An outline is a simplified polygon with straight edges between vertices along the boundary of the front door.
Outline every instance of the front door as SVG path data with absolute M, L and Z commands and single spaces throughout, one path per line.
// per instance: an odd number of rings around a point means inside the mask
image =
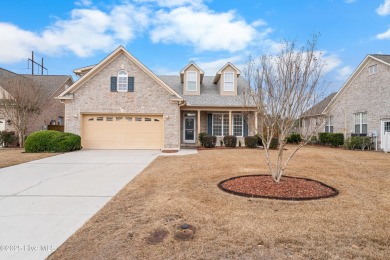
M 196 127 L 195 122 L 196 122 L 195 117 L 184 117 L 184 139 L 184 143 L 195 143 L 196 139 L 196 136 L 195 131 Z
M 384 149 L 385 143 L 385 133 L 388 132 L 390 133 L 390 119 L 385 119 L 381 121 L 381 148 Z

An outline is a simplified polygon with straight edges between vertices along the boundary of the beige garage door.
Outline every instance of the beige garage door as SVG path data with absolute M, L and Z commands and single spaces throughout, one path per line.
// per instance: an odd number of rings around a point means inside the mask
M 82 146 L 87 149 L 159 149 L 163 147 L 163 116 L 158 116 L 138 115 L 134 116 L 128 115 L 84 115 L 82 122 Z

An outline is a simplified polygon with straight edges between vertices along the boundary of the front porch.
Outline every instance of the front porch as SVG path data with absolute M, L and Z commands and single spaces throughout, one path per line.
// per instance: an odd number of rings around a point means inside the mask
M 223 137 L 227 135 L 234 135 L 238 137 L 237 145 L 239 140 L 244 147 L 244 138 L 247 136 L 255 135 L 256 133 L 258 122 L 256 112 L 240 108 L 187 108 L 182 109 L 180 113 L 181 123 L 180 130 L 181 148 L 194 148 L 200 145 L 198 138 L 200 132 L 204 132 L 208 134 L 217 136 L 217 146 L 220 146 L 220 140 L 223 140 Z

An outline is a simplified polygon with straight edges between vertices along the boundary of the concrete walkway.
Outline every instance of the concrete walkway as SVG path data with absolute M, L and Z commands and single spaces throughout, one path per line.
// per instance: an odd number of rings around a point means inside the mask
M 197 150 L 182 150 L 178 153 L 172 154 L 164 154 L 156 150 L 86 150 L 56 156 L 14 166 L 0 169 L 0 259 L 44 259 L 54 251 L 114 196 L 131 180 L 157 157 L 161 155 L 168 156 L 190 154 L 194 154 Z

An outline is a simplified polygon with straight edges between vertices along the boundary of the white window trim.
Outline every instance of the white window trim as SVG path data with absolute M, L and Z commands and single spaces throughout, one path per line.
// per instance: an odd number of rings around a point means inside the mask
M 117 91 L 120 92 L 128 92 L 128 75 L 127 71 L 123 70 L 121 70 L 118 72 L 117 79 Z M 126 78 L 126 86 L 125 89 L 120 89 L 120 78 Z M 126 73 L 126 77 L 124 75 L 120 75 L 121 72 L 125 72 Z
M 242 135 L 235 135 L 238 137 L 243 137 L 244 135 L 244 118 L 242 113 L 232 113 L 232 123 L 231 121 L 232 129 L 232 135 L 234 135 L 234 128 L 236 125 L 234 123 L 234 115 L 241 115 L 242 120 L 241 125 L 241 131 Z
M 377 73 L 378 71 L 377 64 L 375 64 L 368 67 L 369 76 L 370 75 L 372 75 Z
M 212 135 L 214 135 L 214 115 L 222 115 L 221 126 L 221 134 L 223 135 L 215 135 L 218 137 L 223 137 L 224 131 L 224 118 L 225 116 L 229 117 L 229 114 L 227 113 L 212 113 Z M 228 127 L 228 131 L 227 135 L 229 135 L 229 130 L 230 126 L 229 126 L 231 122 L 229 120 Z
M 234 72 L 224 72 L 224 83 L 223 81 L 224 87 L 223 85 L 224 91 L 230 92 L 234 91 L 235 85 Z M 232 81 L 227 81 L 226 78 L 226 74 L 232 74 Z M 227 89 L 226 87 L 226 83 L 232 83 L 232 89 Z
M 359 134 L 368 134 L 368 123 L 367 112 L 359 112 L 354 114 L 355 118 L 354 120 L 355 120 L 354 125 L 356 128 L 356 125 L 359 125 Z M 367 125 L 367 133 L 362 133 L 363 128 L 363 124 Z M 367 115 L 366 116 L 366 123 L 363 123 L 363 114 Z M 356 115 L 359 115 L 359 121 L 357 124 L 356 121 Z M 356 132 L 355 134 L 357 134 Z
M 328 127 L 328 133 L 333 133 L 333 131 L 331 131 L 331 127 L 333 127 L 333 116 L 329 116 L 328 118 L 327 116 L 325 128 L 325 133 L 326 131 L 326 127 Z
M 189 92 L 196 92 L 198 87 L 197 85 L 198 81 L 197 83 L 198 79 L 198 75 L 197 71 L 187 71 L 186 89 Z M 195 75 L 195 89 L 193 90 L 191 90 L 188 88 L 189 76 L 190 73 L 194 73 Z

